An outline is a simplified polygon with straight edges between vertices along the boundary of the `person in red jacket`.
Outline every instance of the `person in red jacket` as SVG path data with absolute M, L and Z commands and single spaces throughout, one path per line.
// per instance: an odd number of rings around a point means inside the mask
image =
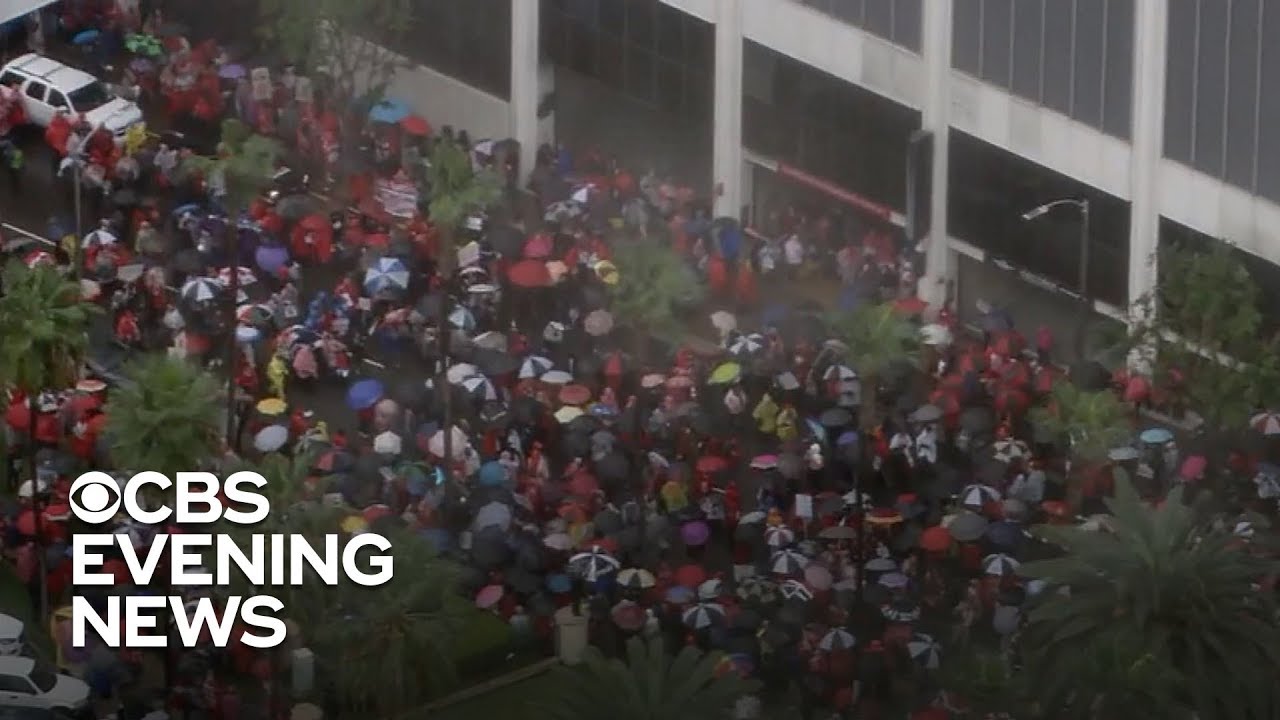
M 61 164 L 62 159 L 67 155 L 67 144 L 72 131 L 72 126 L 65 109 L 59 108 L 45 132 L 45 142 L 55 151 L 51 155 L 52 169 L 55 176 L 56 176 Z

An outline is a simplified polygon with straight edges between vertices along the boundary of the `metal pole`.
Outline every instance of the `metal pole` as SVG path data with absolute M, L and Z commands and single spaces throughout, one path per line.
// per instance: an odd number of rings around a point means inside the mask
M 238 347 L 235 331 L 238 324 L 236 315 L 239 290 L 239 252 L 238 231 L 233 221 L 228 223 L 228 250 L 230 273 L 227 324 L 228 333 L 226 365 L 227 379 L 227 398 L 226 443 L 233 450 L 237 449 L 236 424 L 237 417 L 236 386 L 236 363 Z
M 1092 306 L 1089 291 L 1088 279 L 1090 264 L 1090 201 L 1086 198 L 1080 201 L 1079 205 L 1081 213 L 1080 226 L 1080 249 L 1078 287 L 1080 297 L 1080 316 L 1077 330 L 1076 345 L 1078 359 L 1082 361 L 1086 358 L 1087 341 L 1086 337 Z
M 80 164 L 78 160 L 74 160 L 72 165 L 73 171 L 74 193 L 73 203 L 75 239 L 71 260 L 73 277 L 78 280 L 82 275 L 81 245 L 83 241 L 82 216 L 82 184 Z M 56 241 L 61 241 L 59 237 Z

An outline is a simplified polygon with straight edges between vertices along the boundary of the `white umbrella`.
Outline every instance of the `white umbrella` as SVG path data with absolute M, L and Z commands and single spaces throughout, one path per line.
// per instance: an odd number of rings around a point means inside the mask
M 448 317 L 449 322 L 454 328 L 468 332 L 474 329 L 476 324 L 474 316 L 469 309 L 461 306 L 457 306 L 451 311 Z
M 487 156 L 493 156 L 495 142 L 491 139 L 483 139 L 476 142 L 472 148 L 472 152 L 478 155 Z
M 571 383 L 574 378 L 570 373 L 560 370 L 551 370 L 543 374 L 540 379 L 542 382 L 553 385 L 565 385 Z
M 941 645 L 928 634 L 916 633 L 906 646 L 910 657 L 920 666 L 930 670 L 937 669 L 940 664 Z
M 582 204 L 588 203 L 593 186 L 589 184 L 578 187 L 573 190 L 570 199 L 574 202 Z
M 828 652 L 846 650 L 853 648 L 856 644 L 856 640 L 853 634 L 841 628 L 835 628 L 827 632 L 820 640 L 818 645 L 819 649 Z
M 542 356 L 532 355 L 525 358 L 522 362 L 518 372 L 518 379 L 526 379 L 537 378 L 551 371 L 555 364 L 549 359 Z
M 1280 435 L 1280 413 L 1267 411 L 1255 415 L 1251 418 L 1250 423 L 1251 428 L 1265 436 L 1273 436 Z
M 570 571 L 576 574 L 588 582 L 594 582 L 600 578 L 618 570 L 620 566 L 620 562 L 598 546 L 593 546 L 589 551 L 577 554 L 570 558 L 568 565 Z
M 926 346 L 941 347 L 950 346 L 953 341 L 953 336 L 951 330 L 943 325 L 934 323 L 923 326 L 920 331 L 921 342 Z
M 393 257 L 383 257 L 377 259 L 366 271 L 364 279 L 364 289 L 372 295 L 394 290 L 406 290 L 410 283 L 410 272 L 403 262 Z
M 737 337 L 727 348 L 729 353 L 734 356 L 739 358 L 756 354 L 764 349 L 766 342 L 762 335 L 754 333 Z
M 800 384 L 796 376 L 790 371 L 785 371 L 775 376 L 775 382 L 779 388 L 785 391 L 792 391 L 800 388 Z
M 278 450 L 283 447 L 287 443 L 289 436 L 289 429 L 282 425 L 270 425 L 258 431 L 254 438 L 253 444 L 256 449 L 262 452 L 273 452 Z
M 376 436 L 374 440 L 373 449 L 375 453 L 385 455 L 398 455 L 402 450 L 402 439 L 397 433 L 386 431 Z
M 808 601 L 813 599 L 813 592 L 800 581 L 793 579 L 788 579 L 781 584 L 779 590 L 784 599 L 791 600 L 795 600 Z
M 795 550 L 789 549 L 784 549 L 774 553 L 771 557 L 770 568 L 772 572 L 781 575 L 795 575 L 801 573 L 811 560 Z
M 682 616 L 685 625 L 695 630 L 700 630 L 721 622 L 725 619 L 725 612 L 724 607 L 716 603 L 700 603 L 685 611 Z
M 994 443 L 993 448 L 993 458 L 998 461 L 1007 464 L 1027 457 L 1031 454 L 1028 446 L 1023 441 L 1015 439 L 1003 439 Z
M 497 400 L 497 394 L 496 388 L 488 378 L 482 375 L 477 375 L 464 379 L 459 385 L 477 400 L 487 402 Z
M 495 331 L 488 331 L 473 338 L 472 342 L 476 347 L 503 352 L 507 350 L 508 343 L 506 335 Z
M 193 303 L 202 303 L 211 301 L 217 298 L 222 287 L 215 279 L 201 277 L 192 279 L 186 282 L 181 289 L 180 294 L 183 300 Z
M 568 551 L 573 545 L 573 539 L 566 533 L 560 532 L 550 534 L 544 537 L 543 544 L 550 549 L 560 551 Z
M 467 363 L 458 363 L 450 367 L 446 372 L 446 378 L 448 382 L 455 385 L 460 384 L 465 380 L 478 374 L 479 370 L 475 365 Z
M 218 271 L 217 281 L 225 286 L 230 286 L 233 278 L 233 271 L 238 284 L 241 287 L 253 284 L 257 282 L 257 276 L 251 268 L 241 266 L 236 268 L 226 267 Z
M 758 576 L 750 576 L 743 579 L 737 583 L 736 595 L 741 599 L 749 601 L 772 602 L 776 597 L 778 589 L 777 584 L 766 578 Z
M 545 327 L 543 333 L 543 339 L 548 342 L 555 343 L 562 342 L 567 328 L 564 324 L 558 321 L 551 321 Z
M 1014 575 L 1021 564 L 1014 558 L 1008 555 L 1001 553 L 996 553 L 986 556 L 983 560 L 983 564 L 984 573 L 988 575 L 1002 577 Z
M 455 426 L 451 429 L 452 437 L 452 453 L 455 459 L 459 459 L 463 456 L 468 445 L 468 440 L 466 434 Z M 427 447 L 429 452 L 433 455 L 439 458 L 444 458 L 444 436 L 443 431 L 438 431 L 428 440 Z
M 744 513 L 739 519 L 739 525 L 763 523 L 767 517 L 766 513 L 762 511 L 757 510 Z
M 21 620 L 6 614 L 0 614 L 0 656 L 14 656 L 20 654 L 24 644 L 25 625 Z
M 26 499 L 30 498 L 36 493 L 43 494 L 49 491 L 49 482 L 42 480 L 33 481 L 29 479 L 22 482 L 18 491 L 18 497 Z
M 859 378 L 857 374 L 851 367 L 844 365 L 832 365 L 826 369 L 823 375 L 823 379 L 828 382 L 832 381 L 847 382 L 855 381 Z
M 472 529 L 477 533 L 488 528 L 497 528 L 503 531 L 507 530 L 512 522 L 512 511 L 508 505 L 498 502 L 491 502 L 481 507 L 477 511 L 472 523 Z
M 617 584 L 621 587 L 631 589 L 645 589 L 654 587 L 656 583 L 656 579 L 651 572 L 642 568 L 628 568 L 619 572 L 617 579 Z
M 736 330 L 737 326 L 737 319 L 733 314 L 725 311 L 715 311 L 710 316 L 710 321 L 713 327 L 720 332 L 725 333 Z
M 1253 480 L 1257 485 L 1257 494 L 1260 499 L 1275 499 L 1280 498 L 1280 481 L 1273 477 L 1263 475 L 1259 475 Z
M 962 505 L 971 508 L 980 508 L 989 503 L 1001 501 L 1001 495 L 999 491 L 990 486 L 979 484 L 971 484 L 964 487 L 959 495 L 959 499 Z
M 772 548 L 779 549 L 791 545 L 795 540 L 795 533 L 789 528 L 782 525 L 770 526 L 765 532 L 765 539 L 768 546 Z
M 599 309 L 591 312 L 584 318 L 583 325 L 584 331 L 589 335 L 595 337 L 606 335 L 612 330 L 614 323 L 613 316 L 606 310 Z

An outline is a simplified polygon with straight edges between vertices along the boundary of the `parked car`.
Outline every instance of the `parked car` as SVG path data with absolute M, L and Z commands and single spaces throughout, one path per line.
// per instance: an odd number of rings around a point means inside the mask
M 9 656 L 22 654 L 25 644 L 25 625 L 21 620 L 9 615 L 0 613 L 0 656 Z
M 47 127 L 59 109 L 65 108 L 74 118 L 83 113 L 92 126 L 104 125 L 117 136 L 123 135 L 127 129 L 143 120 L 142 112 L 137 104 L 116 95 L 106 83 L 88 73 L 43 56 L 29 53 L 7 63 L 0 71 L 0 84 L 16 84 L 28 121 L 42 128 Z
M 73 720 L 79 716 L 68 711 L 29 707 L 9 707 L 0 705 L 0 720 Z
M 90 689 L 86 683 L 68 675 L 58 674 L 54 668 L 28 657 L 16 656 L 0 657 L 0 706 L 31 708 L 72 712 L 79 712 L 89 705 Z

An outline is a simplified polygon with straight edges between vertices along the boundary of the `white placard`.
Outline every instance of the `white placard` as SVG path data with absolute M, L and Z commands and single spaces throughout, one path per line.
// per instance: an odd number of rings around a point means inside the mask
M 808 494 L 798 494 L 795 497 L 794 510 L 796 516 L 807 520 L 814 518 L 813 497 Z

